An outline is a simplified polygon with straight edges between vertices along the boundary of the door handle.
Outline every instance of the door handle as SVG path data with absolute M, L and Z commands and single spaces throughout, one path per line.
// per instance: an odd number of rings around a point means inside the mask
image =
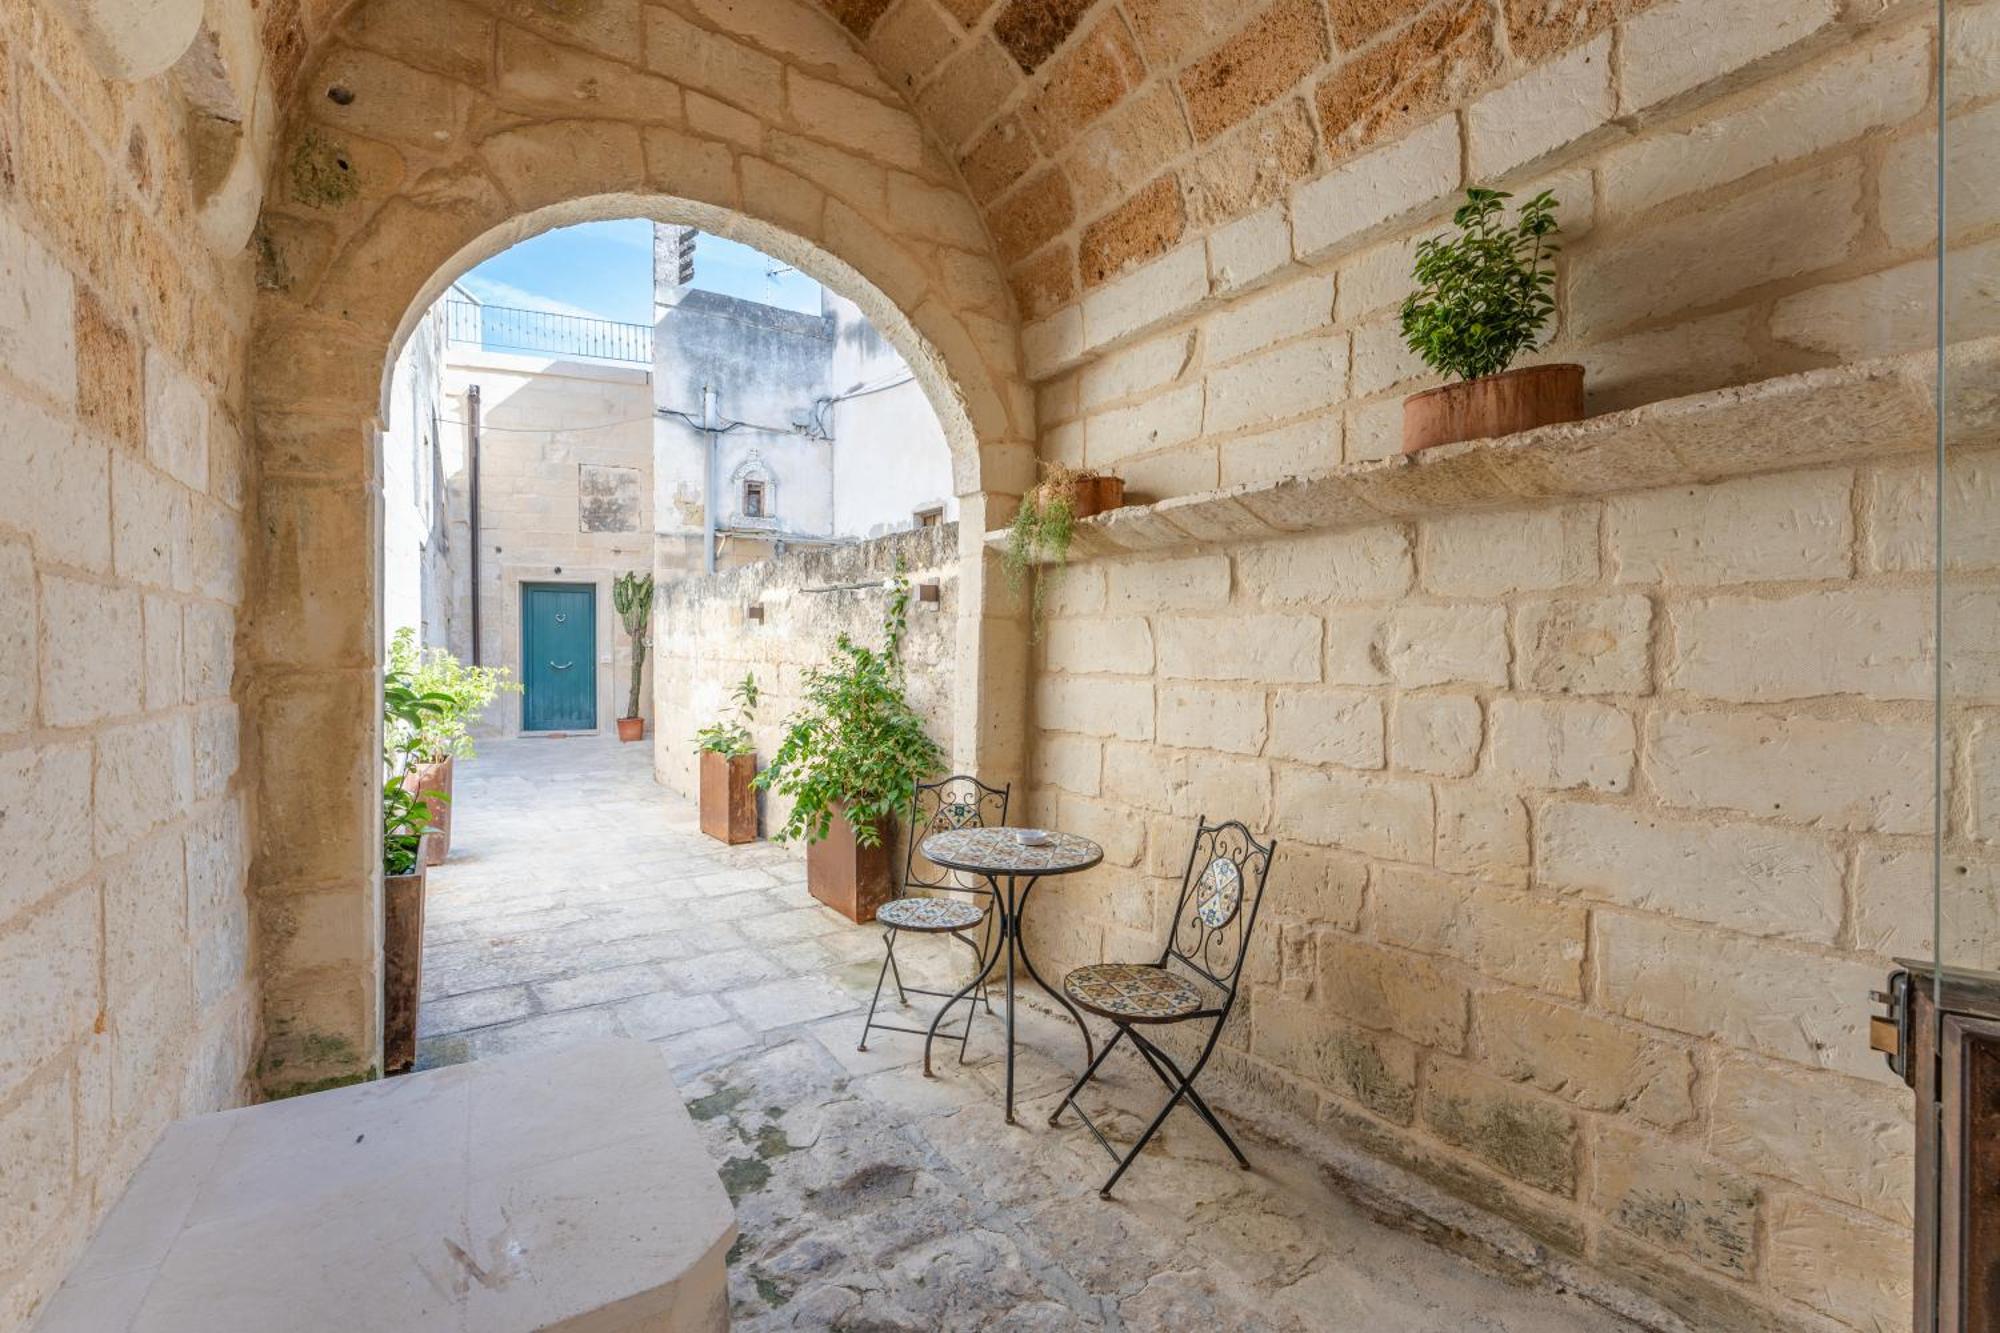
M 574 664 L 573 660 L 569 662 L 560 663 L 550 662 L 550 667 L 555 670 L 566 670 L 572 667 Z

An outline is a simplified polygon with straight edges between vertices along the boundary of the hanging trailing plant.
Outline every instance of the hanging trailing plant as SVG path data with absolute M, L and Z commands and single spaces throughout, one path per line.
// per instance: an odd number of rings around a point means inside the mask
M 1123 481 L 1058 463 L 1048 464 L 1046 477 L 1024 496 L 1011 525 L 1002 564 L 1012 588 L 1018 592 L 1032 569 L 1035 573 L 1031 597 L 1031 620 L 1038 640 L 1048 593 L 1057 585 L 1066 567 L 1078 519 L 1114 505 L 1122 498 Z M 1109 491 L 1109 504 L 1099 492 Z

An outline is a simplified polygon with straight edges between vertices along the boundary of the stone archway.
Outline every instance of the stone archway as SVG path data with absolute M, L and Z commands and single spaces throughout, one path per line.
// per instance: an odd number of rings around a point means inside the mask
M 945 426 L 961 508 L 961 607 L 953 761 L 1017 779 L 1026 733 L 1026 637 L 1015 600 L 998 591 L 982 540 L 1033 478 L 1033 401 L 1019 368 L 1017 327 L 1009 294 L 976 211 L 915 120 L 832 20 L 808 4 L 777 0 L 744 17 L 757 30 L 730 34 L 671 10 L 619 3 L 458 6 L 438 19 L 380 0 L 352 11 L 300 82 L 259 231 L 261 297 L 248 381 L 258 460 L 256 586 L 244 640 L 260 793 L 252 875 L 264 975 L 266 1087 L 280 1090 L 366 1075 L 376 1065 L 379 1036 L 379 716 L 380 472 L 376 443 L 394 354 L 430 300 L 476 262 L 542 229 L 593 218 L 644 216 L 734 236 L 793 264 L 858 302 L 916 371 Z

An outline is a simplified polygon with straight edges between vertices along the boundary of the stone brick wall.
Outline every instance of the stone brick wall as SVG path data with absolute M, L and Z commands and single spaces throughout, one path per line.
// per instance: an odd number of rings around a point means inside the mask
M 786 716 L 796 707 L 807 669 L 823 665 L 838 634 L 879 649 L 886 598 L 880 586 L 902 560 L 912 585 L 938 583 L 940 601 L 922 604 L 913 594 L 905 651 L 909 697 L 947 753 L 953 752 L 960 595 L 957 527 L 947 524 L 814 551 L 803 551 L 707 576 L 686 577 L 663 585 L 655 623 L 655 775 L 670 788 L 691 798 L 697 791 L 697 754 L 692 738 L 699 727 L 734 713 L 727 693 L 748 671 L 758 679 L 762 696 L 753 730 L 761 767 L 776 751 Z M 774 793 L 759 796 L 764 832 L 782 826 L 790 804 Z M 751 605 L 762 606 L 762 622 L 747 617 Z
M 1716 0 L 1553 6 L 1440 3 L 1424 8 L 1332 4 L 1330 33 L 1315 6 L 1270 5 L 1232 36 L 1211 38 L 1194 22 L 1157 23 L 1137 14 L 1091 11 L 1074 51 L 1051 64 L 1080 64 L 1101 43 L 1143 54 L 1150 81 L 1119 100 L 1092 100 L 1041 170 L 1020 164 L 988 216 L 1024 300 L 1026 368 L 1040 386 L 1043 457 L 1120 471 L 1140 497 L 1158 498 L 1394 453 L 1403 395 L 1438 382 L 1402 345 L 1395 323 L 1417 239 L 1437 233 L 1468 183 L 1555 191 L 1565 232 L 1552 339 L 1536 359 L 1584 362 L 1594 412 L 1923 345 L 1929 339 L 1935 109 L 1929 9 L 1911 3 L 1867 10 L 1814 0 L 1762 5 L 1755 24 Z M 2000 5 L 1960 6 L 1951 29 L 1954 139 L 1966 146 L 1988 138 Z M 1969 295 L 1993 268 L 1996 215 L 1980 155 L 1968 146 L 1954 164 L 1954 286 Z M 1017 111 L 992 124 L 963 163 L 976 193 L 993 143 L 1014 142 L 1033 160 L 1052 131 L 1035 127 L 1070 74 L 1038 68 Z M 1954 339 L 1996 331 L 1992 302 L 1965 298 L 1952 308 Z M 1158 111 L 1173 132 L 1159 141 L 1140 133 Z M 1175 87 L 1162 104 L 1147 88 Z
M 169 78 L 122 86 L 99 78 L 69 28 L 38 3 L 0 5 L 0 1329 L 23 1326 L 170 1118 L 234 1104 L 243 1097 L 258 1034 L 246 893 L 247 761 L 240 723 L 235 630 L 246 577 L 242 369 L 252 293 L 248 256 L 214 259 L 201 231 L 179 98 Z
M 1911 1179 L 1910 1098 L 1866 1045 L 1865 1016 L 1895 954 L 1929 956 L 1931 788 L 1928 461 L 1916 459 L 1613 494 L 1600 501 L 1460 514 L 1160 558 L 1089 560 L 1071 567 L 1053 601 L 1035 692 L 1037 816 L 1103 842 L 1108 870 L 1050 885 L 1035 930 L 1062 963 L 1157 954 L 1196 815 L 1239 818 L 1281 840 L 1242 1019 L 1228 1039 L 1220 1070 L 1235 1099 L 1261 1098 L 1406 1164 L 1721 1329 L 1830 1318 L 1865 1329 L 1906 1326 Z M 1953 613 L 1958 747 L 1972 744 L 1978 704 L 1992 702 L 1987 601 Z M 1950 862 L 1985 886 L 1996 868 L 1960 823 Z M 1956 494 L 1991 485 L 1992 455 L 1957 462 Z M 1994 568 L 1983 549 L 1963 554 L 1967 571 Z

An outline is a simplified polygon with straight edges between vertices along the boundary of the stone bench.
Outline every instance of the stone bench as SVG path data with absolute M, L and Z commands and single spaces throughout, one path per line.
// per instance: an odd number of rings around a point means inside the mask
M 560 1051 L 483 1061 L 180 1121 L 167 1129 L 37 1325 L 42 1333 L 217 1333 L 221 1330 L 526 1332 L 619 1333 L 629 1330 L 719 1330 L 728 1327 L 725 1255 L 735 1236 L 733 1211 L 657 1046 L 605 1039 Z

